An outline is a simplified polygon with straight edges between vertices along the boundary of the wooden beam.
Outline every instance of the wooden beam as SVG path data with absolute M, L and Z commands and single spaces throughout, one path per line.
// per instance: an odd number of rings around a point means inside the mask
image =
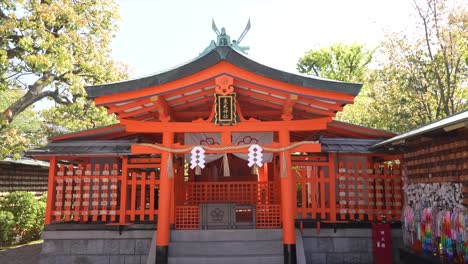
M 154 103 L 149 106 L 141 106 L 143 107 L 134 111 L 129 112 L 125 112 L 117 113 L 117 115 L 118 119 L 122 119 L 124 118 L 131 117 L 144 113 L 149 112 L 156 109 L 157 107 Z
M 110 114 L 119 112 L 138 106 L 142 106 L 145 104 L 150 102 L 150 100 L 149 98 L 145 98 L 143 99 L 138 100 L 119 106 L 112 106 L 106 111 Z
M 159 120 L 162 122 L 167 122 L 171 120 L 171 110 L 167 102 L 163 96 L 153 96 L 152 95 L 151 100 L 155 102 L 156 108 L 159 114 Z
M 164 151 L 154 147 L 152 147 L 147 144 L 135 144 L 131 146 L 131 150 L 132 154 L 160 154 L 166 151 Z M 320 153 L 321 151 L 321 143 L 306 143 L 294 147 L 289 150 L 292 151 L 297 152 Z M 233 147 L 233 149 L 225 150 L 213 150 L 205 149 L 205 154 L 218 153 L 247 153 L 250 146 L 248 145 L 244 147 L 237 149 L 238 145 L 223 144 L 222 147 Z M 278 149 L 283 147 L 287 147 L 287 145 L 282 145 L 276 142 L 274 143 L 265 145 L 261 145 L 265 148 L 274 148 Z M 194 146 L 188 145 L 173 144 L 168 147 L 174 150 L 179 150 Z M 223 137 L 226 139 L 222 142 L 226 142 L 230 141 L 230 137 Z M 263 152 L 266 153 L 271 153 L 275 151 L 268 151 L 264 149 Z M 164 147 L 160 144 L 154 144 L 155 146 L 159 146 Z M 190 153 L 191 149 L 186 152 L 186 153 Z M 222 132 L 225 133 L 230 133 L 228 132 Z M 215 147 L 214 145 L 210 147 Z
M 193 101 L 179 104 L 179 105 L 173 107 L 172 109 L 175 111 L 180 111 L 184 109 L 188 109 L 188 108 L 205 104 L 210 101 L 213 101 L 214 103 L 214 97 L 210 96 L 206 96 L 206 97 Z
M 309 120 L 276 121 L 258 122 L 240 122 L 235 125 L 225 126 L 220 126 L 213 123 L 195 122 L 187 123 L 189 122 L 169 122 L 165 123 L 155 122 L 146 122 L 130 120 L 120 120 L 121 124 L 126 126 L 126 132 L 153 133 L 160 133 L 168 131 L 175 132 L 223 132 L 227 131 L 236 132 L 256 132 L 279 131 L 283 129 L 287 129 L 291 131 L 303 131 L 326 130 L 327 124 L 332 118 L 326 117 L 324 118 L 320 118 Z
M 287 100 L 285 102 L 283 106 L 282 114 L 281 116 L 282 120 L 288 121 L 292 120 L 293 116 L 292 114 L 294 106 L 298 98 L 298 96 L 293 94 L 291 94 Z

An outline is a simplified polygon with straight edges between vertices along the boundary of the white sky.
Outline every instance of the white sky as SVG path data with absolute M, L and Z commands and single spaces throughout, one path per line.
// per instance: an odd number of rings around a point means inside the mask
M 285 1 L 273 0 L 159 0 L 118 0 L 121 18 L 119 22 L 120 30 L 112 45 L 114 59 L 128 63 L 134 70 L 134 77 L 146 75 L 179 65 L 198 56 L 216 36 L 211 27 L 211 20 L 214 19 L 219 29 L 225 27 L 228 35 L 237 40 L 250 17 L 252 28 L 240 45 L 250 46 L 249 56 L 257 62 L 276 68 L 296 73 L 296 62 L 308 50 L 327 46 L 334 43 L 362 43 L 373 49 L 383 39 L 385 32 L 400 31 L 411 25 L 412 0 L 289 0 Z

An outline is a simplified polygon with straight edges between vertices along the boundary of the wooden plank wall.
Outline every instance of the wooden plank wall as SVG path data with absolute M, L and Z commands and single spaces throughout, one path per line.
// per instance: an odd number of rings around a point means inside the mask
M 429 142 L 422 144 L 417 148 L 404 154 L 404 158 L 407 169 L 408 183 L 441 183 L 450 182 L 463 184 L 464 202 L 464 206 L 468 205 L 468 133 L 456 136 L 437 139 L 433 139 Z
M 0 196 L 3 196 L 10 192 L 17 191 L 26 191 L 34 193 L 37 197 L 43 194 L 47 191 L 48 168 L 41 167 L 37 166 L 32 166 L 12 164 L 0 164 Z

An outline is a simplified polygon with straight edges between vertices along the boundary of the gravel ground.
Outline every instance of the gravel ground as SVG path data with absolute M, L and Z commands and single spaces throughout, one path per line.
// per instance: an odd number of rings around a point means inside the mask
M 33 244 L 21 246 L 14 248 L 0 250 L 0 264 L 37 264 L 39 259 L 39 255 L 42 247 L 42 243 L 36 243 L 38 244 Z

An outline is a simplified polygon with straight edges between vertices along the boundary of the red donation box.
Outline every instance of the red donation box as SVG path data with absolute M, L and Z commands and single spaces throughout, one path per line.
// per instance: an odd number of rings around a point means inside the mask
M 392 262 L 391 236 L 391 232 L 390 225 L 386 223 L 372 223 L 373 244 L 374 260 L 374 264 L 391 264 Z

